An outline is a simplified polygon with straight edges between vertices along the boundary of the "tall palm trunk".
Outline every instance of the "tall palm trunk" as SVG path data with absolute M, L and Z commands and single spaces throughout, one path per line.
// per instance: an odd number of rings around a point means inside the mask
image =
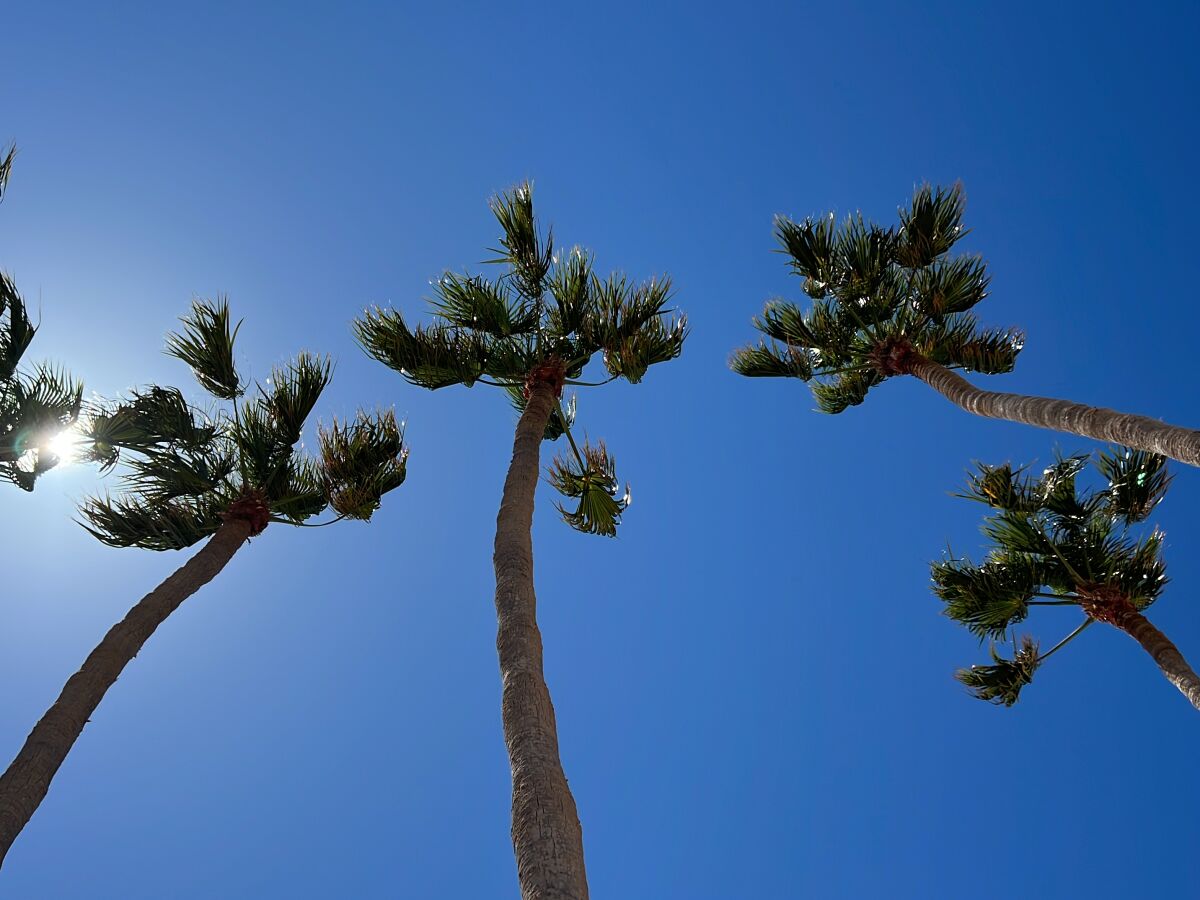
M 1200 676 L 1192 669 L 1176 646 L 1143 615 L 1135 610 L 1130 609 L 1120 614 L 1113 623 L 1136 640 L 1152 657 L 1166 678 L 1179 689 L 1193 706 L 1200 711 Z
M 905 371 L 915 376 L 963 409 L 980 416 L 1007 420 L 1115 443 L 1160 454 L 1194 466 L 1200 466 L 1200 431 L 1178 427 L 1150 418 L 1063 400 L 984 390 L 978 388 L 957 374 L 930 360 L 914 353 L 906 362 Z
M 150 636 L 180 604 L 219 573 L 251 534 L 252 522 L 242 517 L 229 517 L 193 557 L 135 605 L 121 622 L 111 628 L 77 673 L 69 679 L 58 698 L 32 730 L 20 752 L 0 778 L 0 866 L 12 844 L 45 797 L 54 776 L 104 696 Z
M 502 681 L 502 719 L 513 779 L 512 836 L 523 900 L 584 900 L 588 897 L 580 821 L 560 760 L 554 710 L 544 677 L 541 635 L 536 622 L 531 531 L 541 443 L 556 397 L 556 387 L 545 381 L 532 381 L 527 404 L 517 425 L 513 452 L 497 520 L 494 556 L 498 626 L 497 645 Z

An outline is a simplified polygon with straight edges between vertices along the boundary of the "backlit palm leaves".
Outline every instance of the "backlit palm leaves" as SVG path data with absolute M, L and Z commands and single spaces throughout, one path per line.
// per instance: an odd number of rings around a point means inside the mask
M 1075 482 L 1088 466 L 1088 456 L 1061 459 L 1036 477 L 1010 466 L 981 466 L 969 477 L 965 497 L 987 504 L 993 511 L 984 522 L 983 531 L 993 547 L 979 564 L 954 556 L 932 565 L 934 592 L 945 604 L 945 613 L 983 640 L 1013 643 L 1011 659 L 992 651 L 993 663 L 962 670 L 956 675 L 980 699 L 1012 706 L 1041 663 L 1098 619 L 1125 630 L 1147 646 L 1140 633 L 1141 613 L 1157 599 L 1167 582 L 1161 554 L 1163 535 L 1155 529 L 1139 536 L 1135 531 L 1165 494 L 1169 482 L 1163 457 L 1139 451 L 1123 450 L 1101 453 L 1095 465 L 1104 485 L 1096 490 L 1080 490 Z M 1029 635 L 1016 636 L 1014 629 L 1037 606 L 1077 606 L 1086 617 L 1052 649 L 1043 653 Z
M 320 436 L 321 458 L 312 458 L 297 449 L 305 422 L 331 378 L 331 361 L 305 352 L 273 372 L 268 380 L 249 389 L 234 363 L 234 340 L 238 327 L 231 324 L 228 303 L 196 301 L 179 334 L 169 335 L 167 352 L 189 364 L 202 387 L 222 406 L 204 411 L 191 407 L 178 389 L 153 386 L 91 412 L 83 426 L 88 456 L 108 468 L 124 460 L 122 496 L 87 499 L 81 507 L 87 530 L 107 544 L 160 550 L 185 548 L 217 532 L 227 509 L 242 497 L 253 496 L 263 501 L 271 520 L 298 525 L 331 505 L 340 518 L 368 519 L 384 494 L 403 483 L 407 453 L 399 427 L 391 413 L 336 423 Z
M 80 413 L 83 385 L 62 369 L 46 363 L 38 363 L 22 369 L 22 359 L 38 330 L 29 317 L 25 303 L 12 280 L 0 271 L 0 479 L 31 492 L 38 477 L 59 462 L 50 447 L 52 439 L 75 421 Z M 10 149 L 0 160 L 0 199 L 6 188 L 15 150 Z
M 770 301 L 754 325 L 772 341 L 741 349 L 731 358 L 732 369 L 745 376 L 794 377 L 810 383 L 820 410 L 835 414 L 862 402 L 871 388 L 893 375 L 905 373 L 905 357 L 914 352 L 944 366 L 991 374 L 1011 371 L 1023 342 L 1018 332 L 983 328 L 969 311 L 987 295 L 988 279 L 984 262 L 977 256 L 950 258 L 949 251 L 966 232 L 962 225 L 963 197 L 960 187 L 933 189 L 927 185 L 916 192 L 909 207 L 900 211 L 900 226 L 886 229 L 854 215 L 838 225 L 832 215 L 797 223 L 783 217 L 776 219 L 776 236 L 812 302 L 806 311 L 785 300 Z
M 603 280 L 595 274 L 591 255 L 577 247 L 565 251 L 556 247 L 552 234 L 540 235 L 534 218 L 531 185 L 523 184 L 494 199 L 491 207 L 503 230 L 494 261 L 508 269 L 496 278 L 446 272 L 433 286 L 432 324 L 411 326 L 396 309 L 369 309 L 355 324 L 356 337 L 369 354 L 402 374 L 410 383 L 430 389 L 479 383 L 504 388 L 519 411 L 524 408 L 529 380 L 544 376 L 566 385 L 593 386 L 581 380 L 589 363 L 599 355 L 610 381 L 620 377 L 637 384 L 651 365 L 673 359 L 680 354 L 687 329 L 684 316 L 673 316 L 670 309 L 671 285 L 666 279 L 634 284 L 616 273 Z M 552 469 L 552 483 L 580 500 L 578 511 L 563 516 L 571 526 L 593 533 L 614 535 L 624 503 L 614 498 L 615 482 L 610 455 L 580 452 L 572 442 L 572 454 Z M 552 441 L 572 427 L 574 404 L 553 411 L 544 436 Z M 606 502 L 595 492 L 612 484 Z

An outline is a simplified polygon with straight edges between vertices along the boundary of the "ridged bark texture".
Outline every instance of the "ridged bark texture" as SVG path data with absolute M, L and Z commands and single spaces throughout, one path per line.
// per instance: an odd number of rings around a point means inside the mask
M 1195 466 L 1200 466 L 1200 431 L 1178 427 L 1150 418 L 1063 400 L 981 390 L 959 375 L 932 361 L 914 354 L 907 362 L 907 371 L 921 380 L 963 409 L 977 415 L 1031 425 L 1114 443 L 1156 453 Z
M 536 619 L 531 532 L 535 492 L 540 470 L 540 446 L 556 397 L 553 385 L 541 381 L 531 384 L 526 407 L 517 425 L 513 453 L 497 521 L 494 557 L 498 626 L 497 645 L 502 681 L 502 718 L 513 778 L 512 837 L 523 900 L 585 900 L 588 896 L 580 821 L 560 760 L 554 709 L 544 677 L 542 643 Z
M 155 630 L 186 599 L 211 580 L 222 570 L 251 533 L 252 525 L 245 518 L 230 518 L 219 528 L 200 551 L 139 602 L 107 634 L 87 658 L 80 670 L 69 679 L 57 700 L 34 727 L 24 745 L 0 779 L 0 866 L 17 836 L 27 824 L 46 795 L 53 778 L 105 694 Z
M 1134 638 L 1152 657 L 1166 678 L 1179 689 L 1193 706 L 1200 711 L 1200 678 L 1187 662 L 1177 647 L 1142 614 L 1132 609 L 1121 614 L 1113 624 Z

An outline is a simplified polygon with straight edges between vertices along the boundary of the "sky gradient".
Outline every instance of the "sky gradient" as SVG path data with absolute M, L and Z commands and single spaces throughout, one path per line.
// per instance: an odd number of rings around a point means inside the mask
M 653 368 L 643 384 L 580 392 L 579 428 L 606 441 L 635 497 L 616 541 L 577 534 L 558 521 L 543 484 L 533 527 L 540 617 L 566 772 L 581 812 L 592 895 L 597 898 L 1126 898 L 1200 894 L 1198 718 L 1130 638 L 1098 627 L 1053 660 L 1010 711 L 970 699 L 951 673 L 987 653 L 938 611 L 927 567 L 946 547 L 977 553 L 981 508 L 952 497 L 971 461 L 1041 463 L 1092 443 L 965 415 L 913 379 L 894 379 L 840 417 L 821 416 L 799 381 L 739 379 L 725 368 L 730 350 L 756 337 L 749 320 L 770 296 L 803 297 L 772 242 L 772 216 L 857 211 L 888 224 L 919 182 L 964 182 L 971 233 L 959 246 L 988 258 L 993 292 L 976 310 L 985 324 L 1024 328 L 1028 339 L 1014 374 L 973 381 L 1200 425 L 1195 386 L 1196 114 L 1198 13 L 1186 4 L 919 4 L 193 4 L 24 4 L 6 11 L 0 138 L 21 148 L 0 217 L 0 260 L 43 323 L 29 357 L 64 361 L 100 396 L 157 381 L 203 396 L 183 364 L 162 354 L 163 338 L 194 297 L 227 293 L 242 326 L 238 361 L 255 378 L 301 349 L 332 353 L 339 363 L 318 418 L 392 406 L 409 424 L 410 476 L 369 525 L 267 530 L 158 631 L 100 706 L 0 874 L 0 896 L 18 898 L 473 898 L 517 896 L 495 650 L 490 543 L 516 417 L 502 394 L 482 388 L 420 391 L 355 347 L 348 322 L 375 302 L 421 317 L 430 281 L 446 269 L 478 271 L 499 233 L 485 203 L 494 192 L 532 177 L 538 214 L 562 244 L 591 248 L 600 273 L 671 274 L 693 330 L 680 360 Z M 103 485 L 94 470 L 74 466 L 46 475 L 33 495 L 0 490 L 0 537 L 6 562 L 0 617 L 0 748 L 8 757 L 109 626 L 190 554 L 106 549 L 72 522 L 75 501 Z M 1171 583 L 1150 618 L 1199 662 L 1200 472 L 1176 465 L 1177 481 L 1158 513 Z M 1045 609 L 1031 627 L 1049 643 L 1070 628 Z

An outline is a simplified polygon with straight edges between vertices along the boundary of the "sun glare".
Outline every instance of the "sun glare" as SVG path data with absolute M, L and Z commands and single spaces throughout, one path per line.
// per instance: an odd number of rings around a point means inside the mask
M 66 465 L 78 461 L 81 455 L 83 443 L 81 436 L 75 428 L 68 428 L 61 431 L 46 444 L 46 450 L 58 458 L 58 465 Z

